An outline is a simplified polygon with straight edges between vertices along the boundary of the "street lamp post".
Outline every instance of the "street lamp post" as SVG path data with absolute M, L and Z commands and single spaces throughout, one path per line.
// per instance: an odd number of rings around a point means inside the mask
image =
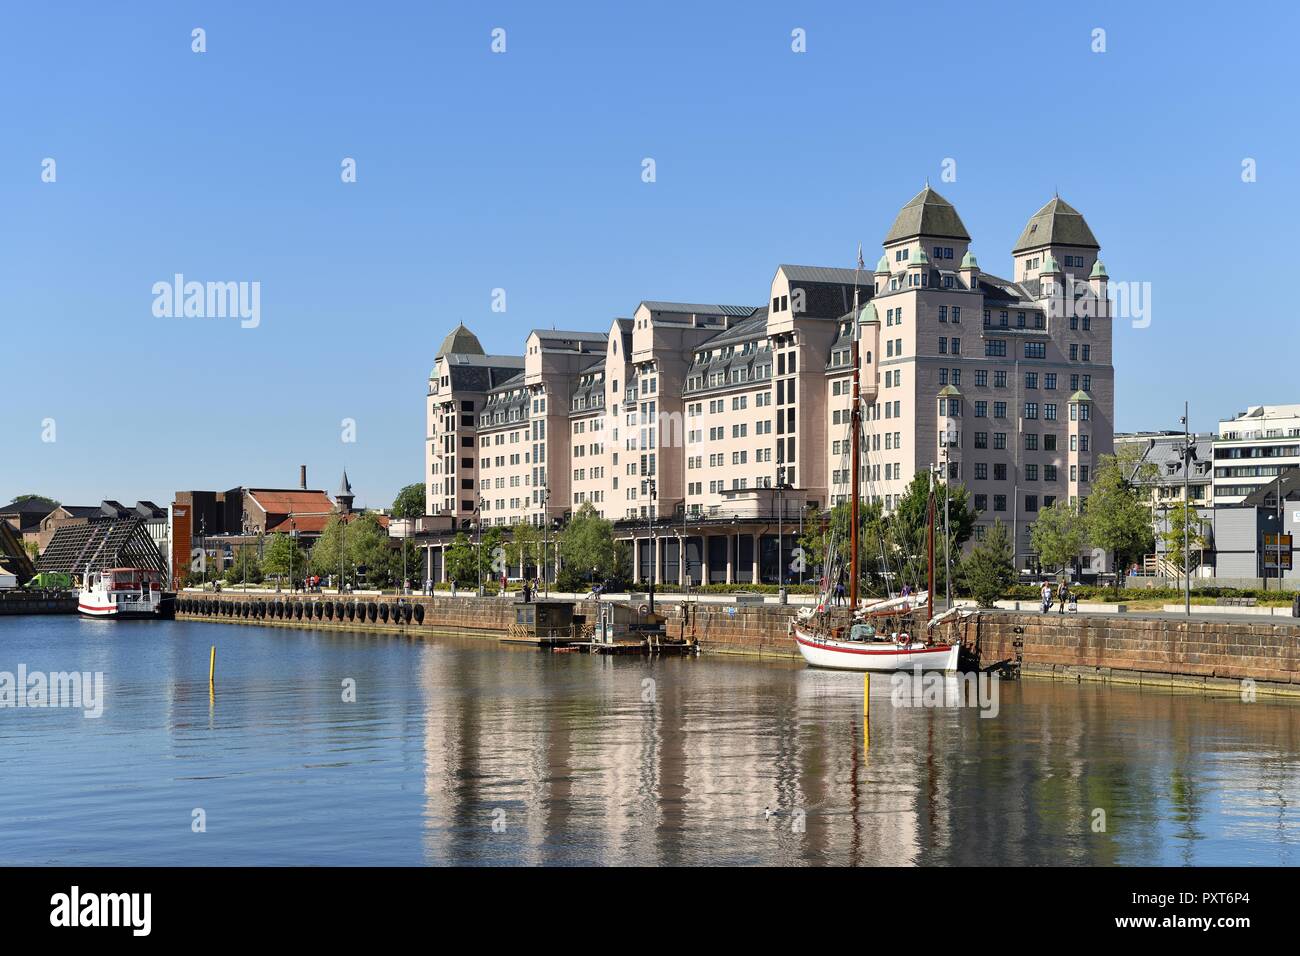
M 481 492 L 477 497 L 475 511 L 476 549 L 477 595 L 481 599 L 484 595 L 482 573 L 481 530 L 481 511 L 483 499 Z
M 648 478 L 647 487 L 650 503 L 647 510 L 648 518 L 648 529 L 650 533 L 650 551 L 649 558 L 650 568 L 648 578 L 648 606 L 651 614 L 655 613 L 655 579 L 657 575 L 658 565 L 656 551 L 657 539 L 655 525 L 656 514 L 657 486 L 655 478 Z
M 784 503 L 783 492 L 786 486 L 785 482 L 786 466 L 778 466 L 776 480 L 776 491 L 778 518 L 778 531 L 776 563 L 779 603 L 786 604 L 788 599 L 785 583 L 783 556 L 783 519 Z
M 1191 438 L 1189 428 L 1189 407 L 1186 401 L 1181 422 L 1184 426 L 1184 442 L 1181 449 L 1184 494 L 1183 503 L 1184 539 L 1183 562 L 1185 602 L 1185 615 L 1190 617 L 1190 520 L 1188 512 L 1191 505 L 1189 489 L 1189 475 L 1191 462 L 1196 460 L 1195 440 Z M 1199 527 L 1199 511 L 1197 511 L 1197 521 Z
M 542 496 L 542 556 L 541 567 L 544 594 L 549 597 L 549 578 L 547 564 L 547 533 L 550 520 L 549 515 L 549 480 L 543 485 Z

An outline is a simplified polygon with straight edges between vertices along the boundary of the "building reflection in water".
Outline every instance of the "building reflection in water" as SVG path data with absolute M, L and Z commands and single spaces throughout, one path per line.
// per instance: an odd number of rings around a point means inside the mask
M 1297 707 L 1282 702 L 1248 705 L 1196 695 L 1047 681 L 1001 682 L 996 717 L 981 718 L 977 699 L 954 705 L 963 689 L 948 681 L 945 707 L 895 707 L 887 675 L 873 679 L 870 747 L 862 747 L 862 675 L 811 670 L 795 664 L 716 659 L 662 660 L 555 655 L 462 642 L 422 648 L 425 859 L 431 863 L 670 865 L 720 863 L 883 865 L 1210 862 L 1218 843 L 1261 836 L 1288 847 L 1294 840 L 1297 799 Z

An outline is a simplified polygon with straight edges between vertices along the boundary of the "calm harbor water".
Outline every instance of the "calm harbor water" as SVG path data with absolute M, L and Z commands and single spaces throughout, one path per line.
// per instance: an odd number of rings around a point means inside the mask
M 723 658 L 652 660 L 541 653 L 476 639 L 427 639 L 219 624 L 85 621 L 71 617 L 0 618 L 0 670 L 103 672 L 104 714 L 88 720 L 79 710 L 0 708 L 0 865 L 469 864 L 1300 864 L 1300 707 L 1293 703 L 1029 680 L 1000 684 L 997 717 L 980 719 L 977 708 L 894 708 L 888 678 L 873 680 L 870 749 L 862 749 L 862 675 L 811 671 L 799 664 Z M 217 645 L 216 697 L 208 699 L 208 652 Z M 1092 832 L 1097 808 L 1105 811 L 1105 832 Z M 355 680 L 356 702 L 343 701 L 346 680 Z M 206 832 L 193 832 L 196 808 L 206 817 Z

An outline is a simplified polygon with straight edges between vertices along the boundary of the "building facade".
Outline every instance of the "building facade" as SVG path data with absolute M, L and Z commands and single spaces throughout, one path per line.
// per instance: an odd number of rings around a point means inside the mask
M 1256 490 L 1276 480 L 1283 471 L 1300 465 L 1300 404 L 1270 406 L 1254 406 L 1229 419 L 1221 420 L 1214 448 L 1214 499 L 1216 506 L 1241 503 Z
M 712 582 L 775 581 L 796 544 L 800 524 L 817 520 L 850 494 L 849 425 L 852 402 L 852 340 L 858 335 L 865 422 L 861 495 L 892 511 L 916 473 L 935 469 L 969 489 L 977 513 L 976 538 L 999 520 L 1014 534 L 1018 567 L 1035 567 L 1028 531 L 1038 512 L 1058 500 L 1085 502 L 1098 459 L 1113 450 L 1114 381 L 1108 279 L 1095 237 L 1081 214 L 1056 196 L 1030 218 L 1011 253 L 1011 279 L 981 271 L 964 224 L 952 205 L 928 185 L 900 211 L 885 235 L 876 270 L 780 265 L 758 306 L 645 301 L 601 332 L 531 332 L 520 356 L 488 356 L 463 324 L 443 342 L 430 379 L 426 455 L 429 514 L 421 524 L 430 578 L 442 580 L 441 552 L 452 532 L 482 525 L 556 522 L 588 502 L 632 543 L 637 580 Z

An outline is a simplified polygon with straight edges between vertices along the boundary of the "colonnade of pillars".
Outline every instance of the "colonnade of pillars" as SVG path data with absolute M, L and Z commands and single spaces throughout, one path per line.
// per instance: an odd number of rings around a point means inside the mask
M 647 585 L 653 572 L 654 583 L 685 585 L 689 582 L 738 584 L 775 583 L 777 566 L 785 570 L 788 582 L 799 581 L 798 572 L 791 570 L 793 549 L 797 546 L 797 532 L 792 529 L 781 536 L 779 558 L 773 561 L 777 552 L 777 534 L 753 531 L 683 536 L 664 531 L 652 537 L 647 534 L 624 539 L 630 544 L 633 582 Z M 425 547 L 425 580 L 443 584 L 448 583 L 446 553 L 448 544 Z M 710 542 L 725 541 L 725 552 Z

